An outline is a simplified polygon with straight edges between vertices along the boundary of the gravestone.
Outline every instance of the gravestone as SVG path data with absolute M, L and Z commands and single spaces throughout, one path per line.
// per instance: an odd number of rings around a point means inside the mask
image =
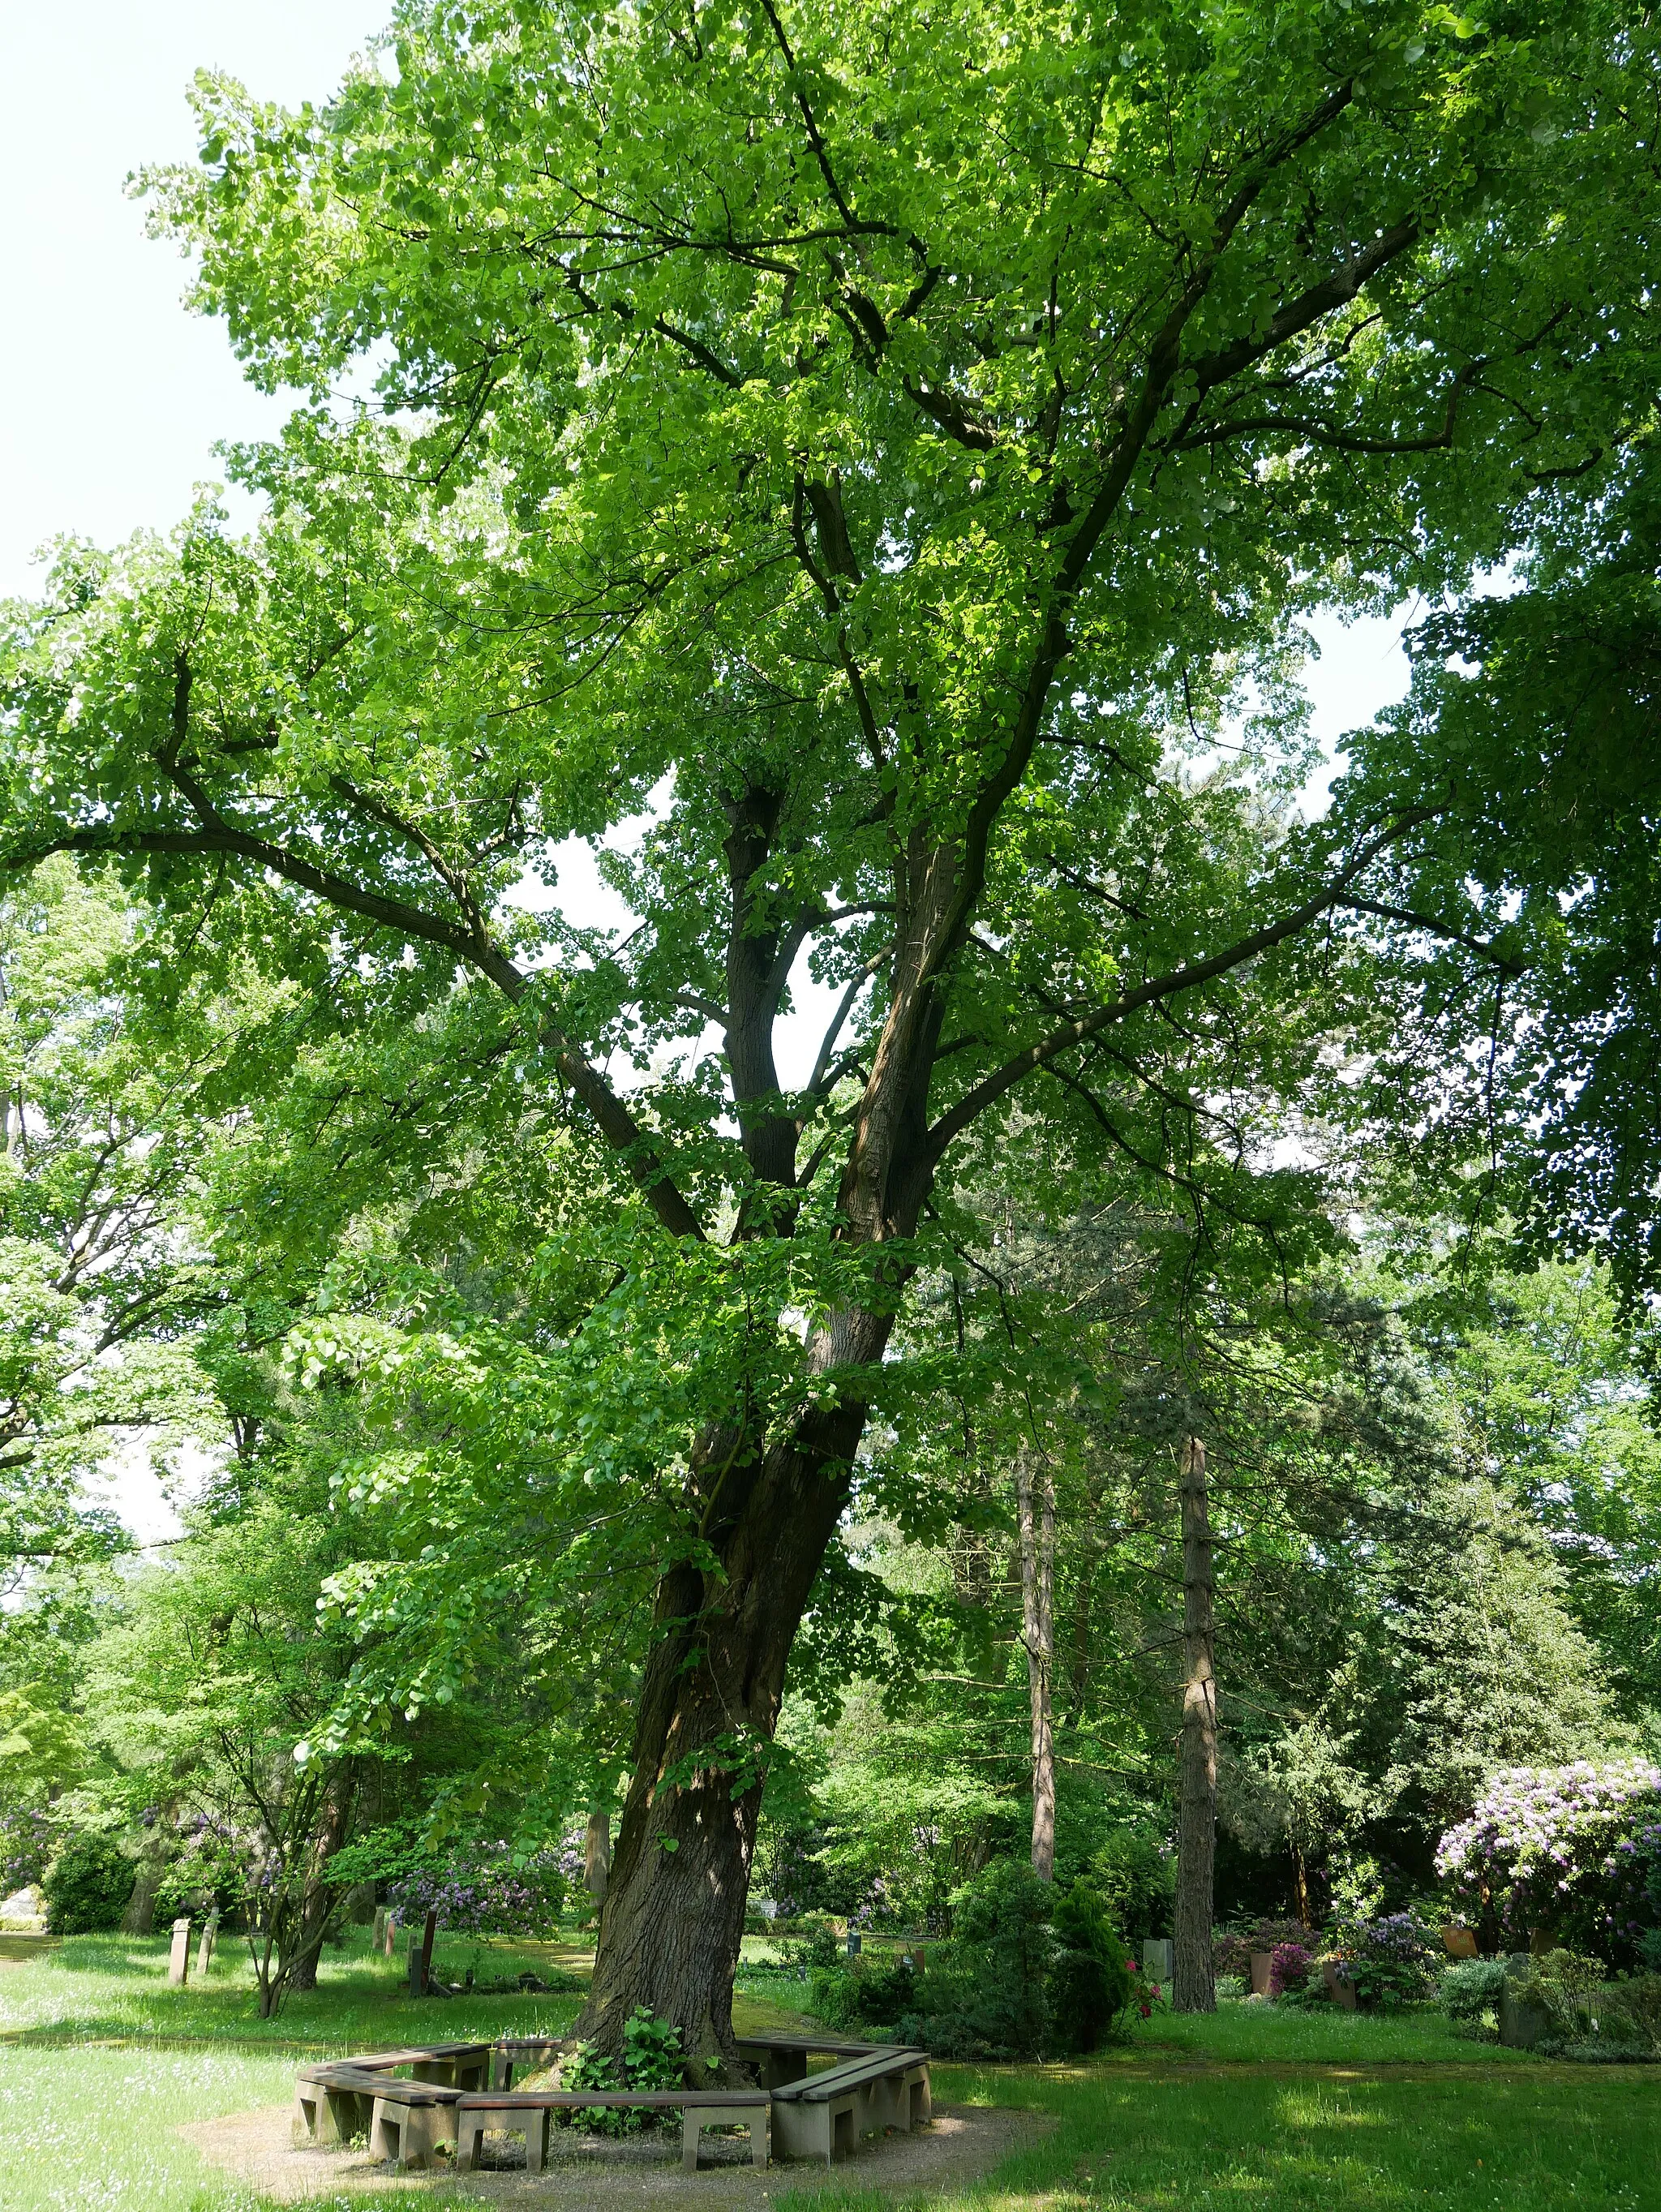
M 381 1948 L 385 1956 L 390 1959 L 395 1955 L 395 1946 L 398 1923 L 396 1912 L 389 1910 L 386 1916 Z
M 1174 1972 L 1174 1942 L 1169 1939 L 1144 1939 L 1142 1948 L 1143 1971 L 1147 1978 L 1163 1985 L 1172 1982 Z
M 846 1954 L 850 1960 L 861 1954 L 862 1945 L 862 1936 L 858 1931 L 850 1929 L 846 1938 Z
M 380 1954 L 384 1949 L 387 1916 L 385 1907 L 377 1906 L 373 1917 L 371 1946 L 373 1954 Z
M 209 1912 L 202 1930 L 197 1950 L 196 1970 L 199 1977 L 205 1976 L 210 1965 L 215 1944 L 220 1917 L 218 1908 L 215 1907 Z
M 1525 2002 L 1513 1994 L 1515 1986 L 1526 1980 L 1535 1963 L 1529 1953 L 1515 1953 L 1506 1956 L 1506 1979 L 1502 1989 L 1498 2008 L 1500 2043 L 1511 2048 L 1532 2049 L 1549 2031 L 1551 2022 L 1544 2011 Z
M 191 1922 L 187 1915 L 176 1919 L 173 1925 L 168 1981 L 170 1986 L 179 1987 L 186 1984 L 189 1970 L 189 1942 Z
M 1476 1931 L 1461 1925 L 1447 1924 L 1441 1929 L 1441 1939 L 1446 1951 L 1450 1957 L 1458 1960 L 1475 1959 L 1479 1954 Z

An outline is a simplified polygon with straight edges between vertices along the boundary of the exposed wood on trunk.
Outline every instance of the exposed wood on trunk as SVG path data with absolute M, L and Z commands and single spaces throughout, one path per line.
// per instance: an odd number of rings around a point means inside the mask
M 1023 1443 L 1015 1456 L 1024 1635 L 1028 1674 L 1033 1809 L 1030 1859 L 1034 1870 L 1046 1882 L 1053 1877 L 1055 1840 L 1055 1766 L 1052 1702 L 1054 1655 L 1054 1572 L 1056 1510 L 1053 1471 L 1048 1457 Z
M 1180 1487 L 1184 1595 L 1184 1674 L 1173 2002 L 1178 2011 L 1214 2011 L 1215 2003 L 1212 1937 L 1217 1766 L 1217 1711 L 1214 1663 L 1214 1581 L 1204 1444 L 1197 1437 L 1189 1437 L 1181 1447 Z

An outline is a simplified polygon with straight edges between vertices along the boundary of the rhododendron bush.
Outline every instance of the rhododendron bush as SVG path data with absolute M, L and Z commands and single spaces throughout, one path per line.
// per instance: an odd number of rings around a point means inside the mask
M 1642 1759 L 1543 1768 L 1509 1768 L 1497 1772 L 1470 1817 L 1443 1835 L 1437 1856 L 1438 1870 L 1477 1905 L 1492 1907 L 1504 1935 L 1520 1942 L 1535 1932 L 1605 1955 L 1634 1948 L 1653 1912 L 1645 1893 L 1649 1856 L 1661 1834 L 1661 1768 Z

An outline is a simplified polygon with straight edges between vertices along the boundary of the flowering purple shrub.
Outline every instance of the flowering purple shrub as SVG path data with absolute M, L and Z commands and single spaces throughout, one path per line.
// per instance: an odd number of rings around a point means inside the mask
M 1277 1945 L 1272 1952 L 1270 1975 L 1270 1994 L 1276 1999 L 1290 1990 L 1302 1990 L 1308 1984 L 1314 1964 L 1312 1954 L 1300 1943 L 1287 1942 Z
M 26 1886 L 39 1883 L 58 1840 L 59 1829 L 45 1814 L 32 1810 L 15 1808 L 0 1812 L 0 1895 L 9 1895 Z
M 391 1888 L 389 1900 L 401 1922 L 409 1923 L 436 1909 L 439 1927 L 452 1934 L 500 1934 L 545 1938 L 556 1933 L 567 1878 L 558 1851 L 547 1851 L 518 1863 L 507 1843 L 475 1845 L 442 1868 L 414 1872 Z
M 1597 1763 L 1584 1762 L 1554 1769 L 1512 1768 L 1498 1773 L 1469 1820 L 1444 1834 L 1437 1854 L 1437 1869 L 1473 1902 L 1492 1905 L 1506 1936 L 1519 1942 L 1532 1930 L 1600 1955 L 1631 1948 L 1652 1912 L 1645 1896 L 1646 1842 L 1661 1823 L 1661 1768 L 1643 1759 Z
M 1410 1913 L 1403 1912 L 1355 1923 L 1341 1929 L 1339 1942 L 1344 1978 L 1354 1984 L 1360 2002 L 1375 2008 L 1390 2009 L 1428 1997 L 1435 1984 L 1431 1964 L 1440 1948 Z

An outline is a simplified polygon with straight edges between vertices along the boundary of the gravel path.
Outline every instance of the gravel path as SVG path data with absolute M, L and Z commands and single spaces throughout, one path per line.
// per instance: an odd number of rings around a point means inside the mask
M 757 2172 L 749 2165 L 743 2139 L 705 2136 L 704 2165 L 695 2182 L 681 2172 L 679 2130 L 618 2142 L 556 2131 L 548 2169 L 541 2178 L 528 2176 L 522 2165 L 463 2176 L 452 2174 L 447 2161 L 434 2173 L 397 2176 L 362 2149 L 294 2148 L 290 2141 L 292 2107 L 287 2105 L 181 2126 L 176 2131 L 210 2164 L 284 2205 L 371 2189 L 466 2197 L 544 2212 L 580 2212 L 580 2208 L 678 2200 L 712 2212 L 743 2212 L 786 2191 L 825 2187 L 937 2188 L 969 2181 L 1049 2131 L 1055 2123 L 1048 2116 L 991 2108 L 936 2106 L 934 2124 L 928 2130 L 870 2139 L 830 2172 L 804 2160 Z M 520 2157 L 519 2144 L 503 2142 L 506 2155 Z

